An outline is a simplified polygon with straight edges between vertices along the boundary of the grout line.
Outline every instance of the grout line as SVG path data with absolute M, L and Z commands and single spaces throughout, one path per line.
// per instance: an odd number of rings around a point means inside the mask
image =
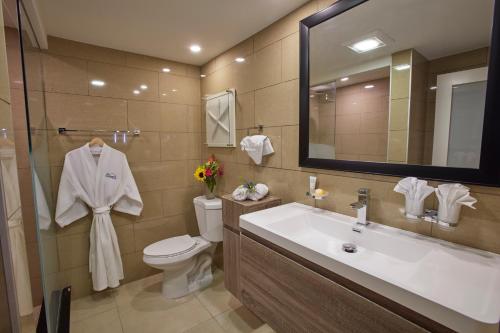
M 81 94 L 69 92 L 60 91 L 42 90 L 41 91 L 37 90 L 31 90 L 28 92 L 36 92 L 46 94 L 52 94 L 65 95 L 85 97 L 98 98 L 117 100 L 119 101 L 146 102 L 162 104 L 180 105 L 184 105 L 197 107 L 201 107 L 201 104 L 189 104 L 179 103 L 165 102 L 158 99 L 156 100 L 137 99 L 128 97 L 117 97 L 97 95 L 85 94 Z

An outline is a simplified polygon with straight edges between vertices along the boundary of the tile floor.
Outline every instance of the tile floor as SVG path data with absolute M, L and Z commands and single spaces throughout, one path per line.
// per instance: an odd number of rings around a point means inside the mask
M 266 325 L 239 303 L 224 287 L 222 271 L 216 270 L 213 284 L 205 289 L 177 300 L 167 300 L 161 296 L 161 289 L 162 273 L 123 285 L 116 289 L 82 298 L 73 300 L 71 306 L 71 333 L 105 332 L 110 333 L 160 333 L 164 332 L 173 333 L 245 333 L 249 332 L 260 333 L 270 333 L 274 332 L 270 327 Z

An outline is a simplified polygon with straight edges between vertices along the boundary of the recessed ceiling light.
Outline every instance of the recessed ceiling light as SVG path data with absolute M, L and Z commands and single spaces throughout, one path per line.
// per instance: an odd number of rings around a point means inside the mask
M 364 88 L 367 89 L 371 89 L 375 87 L 376 86 L 371 84 L 369 85 L 365 85 Z
M 143 84 L 141 85 L 140 86 L 141 91 L 142 90 L 145 90 L 149 87 L 147 85 Z
M 345 82 L 349 80 L 349 77 L 344 77 L 340 79 L 341 82 Z
M 166 96 L 166 93 L 162 93 L 162 96 Z
M 201 74 L 200 76 L 201 78 L 205 78 L 207 76 L 205 74 Z
M 133 94 L 138 95 L 140 94 L 140 91 L 138 90 L 133 90 Z
M 370 37 L 359 41 L 358 41 L 350 45 L 348 45 L 349 48 L 357 53 L 362 53 L 374 50 L 378 48 L 382 47 L 386 45 L 383 41 L 376 37 Z
M 164 67 L 166 68 L 162 68 L 162 71 L 167 73 L 171 71 L 170 68 Z
M 436 90 L 437 88 L 437 86 L 432 86 L 428 89 L 432 90 Z
M 240 57 L 236 57 L 238 58 L 235 58 L 235 61 L 239 63 L 241 63 L 245 61 L 245 58 Z
M 177 89 L 173 89 L 170 91 L 174 92 L 177 92 Z
M 410 64 L 399 64 L 401 65 L 397 65 L 393 67 L 394 69 L 399 71 L 406 70 L 412 67 L 411 66 Z
M 91 85 L 101 87 L 105 85 L 105 82 L 101 80 L 92 80 L 91 83 Z
M 190 48 L 191 52 L 195 53 L 199 53 L 201 51 L 201 47 L 199 45 L 195 44 L 191 45 Z

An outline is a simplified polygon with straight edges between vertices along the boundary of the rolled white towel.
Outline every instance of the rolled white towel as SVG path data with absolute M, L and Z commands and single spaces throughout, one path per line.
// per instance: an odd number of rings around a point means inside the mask
M 237 201 L 244 201 L 248 198 L 249 192 L 248 188 L 242 185 L 239 185 L 232 193 L 232 198 Z
M 260 183 L 259 183 L 255 185 L 255 189 L 254 191 L 249 193 L 248 196 L 248 198 L 254 201 L 257 201 L 263 198 L 268 194 L 269 190 L 267 185 Z

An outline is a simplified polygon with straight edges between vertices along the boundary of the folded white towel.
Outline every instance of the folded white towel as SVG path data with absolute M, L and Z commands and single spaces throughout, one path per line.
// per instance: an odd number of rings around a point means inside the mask
M 246 151 L 251 159 L 259 166 L 262 162 L 262 157 L 271 154 L 275 152 L 268 137 L 263 135 L 254 135 L 252 136 L 247 136 L 243 138 L 240 144 L 242 151 Z
M 248 188 L 243 185 L 239 185 L 232 193 L 232 198 L 237 201 L 243 201 L 247 199 L 248 197 L 249 192 Z
M 460 184 L 442 184 L 435 190 L 439 203 L 438 216 L 438 220 L 447 223 L 454 224 L 458 222 L 461 206 L 466 206 L 475 209 L 474 204 L 478 201 L 471 196 L 469 188 Z
M 267 195 L 269 191 L 268 187 L 265 184 L 259 183 L 255 185 L 255 187 L 254 191 L 250 192 L 249 191 L 248 197 L 250 200 L 257 201 L 263 198 Z
M 406 200 L 405 209 L 407 217 L 414 218 L 418 217 L 423 215 L 424 209 L 424 201 L 430 194 L 434 192 L 434 188 L 428 185 L 427 181 L 423 180 L 413 177 L 407 177 L 398 182 L 393 191 L 400 193 L 404 195 Z

